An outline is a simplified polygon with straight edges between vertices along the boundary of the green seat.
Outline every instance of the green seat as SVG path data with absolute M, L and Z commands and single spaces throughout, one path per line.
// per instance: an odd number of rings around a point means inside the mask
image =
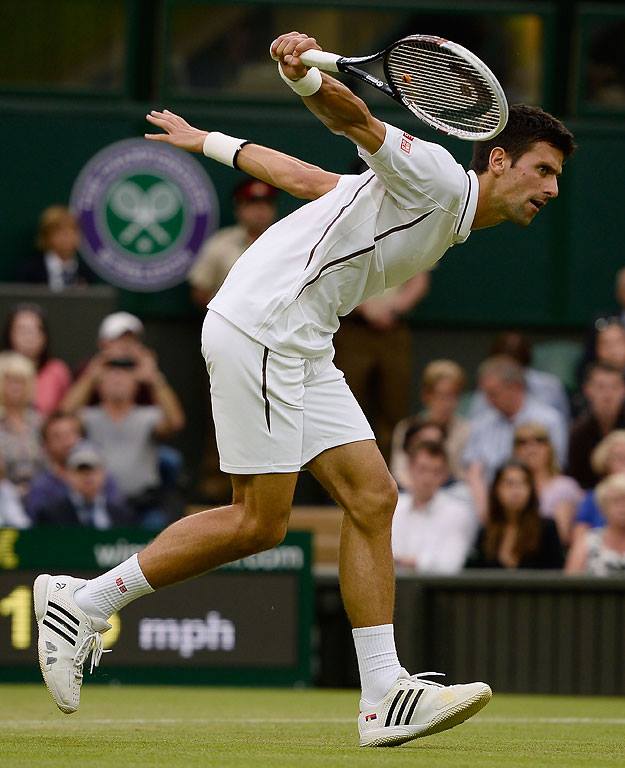
M 531 367 L 556 375 L 569 392 L 573 392 L 577 386 L 576 371 L 583 354 L 583 344 L 579 342 L 566 340 L 556 340 L 533 344 Z

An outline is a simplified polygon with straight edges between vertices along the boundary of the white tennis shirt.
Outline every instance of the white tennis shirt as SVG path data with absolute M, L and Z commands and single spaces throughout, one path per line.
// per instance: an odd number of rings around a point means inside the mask
M 209 307 L 268 348 L 288 356 L 311 358 L 332 354 L 332 338 L 339 326 L 339 317 L 346 315 L 364 300 L 431 268 L 450 247 L 468 239 L 477 204 L 478 180 L 472 170 L 467 173 L 443 147 L 414 138 L 387 123 L 385 141 L 373 156 L 359 148 L 359 153 L 370 169 L 361 175 L 343 175 L 335 188 L 274 224 L 249 247 L 234 266 Z

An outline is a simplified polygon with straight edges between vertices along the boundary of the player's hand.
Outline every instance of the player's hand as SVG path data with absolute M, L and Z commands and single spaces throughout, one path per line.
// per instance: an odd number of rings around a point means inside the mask
M 271 55 L 274 60 L 280 61 L 284 73 L 286 77 L 292 80 L 297 80 L 303 78 L 309 69 L 303 64 L 299 58 L 305 51 L 313 49 L 318 50 L 322 50 L 314 38 L 298 32 L 291 32 L 280 36 L 272 42 L 270 49 Z
M 158 134 L 145 134 L 145 139 L 164 142 L 188 151 L 202 153 L 204 140 L 207 135 L 207 131 L 202 131 L 190 125 L 181 117 L 167 110 L 161 111 L 153 110 L 145 117 L 149 122 L 165 132 Z

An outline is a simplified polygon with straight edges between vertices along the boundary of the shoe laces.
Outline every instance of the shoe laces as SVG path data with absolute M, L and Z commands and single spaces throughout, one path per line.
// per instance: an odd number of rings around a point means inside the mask
M 426 678 L 436 676 L 440 676 L 444 677 L 446 673 L 434 672 L 423 672 L 408 676 L 409 679 L 420 683 L 424 685 L 435 687 L 446 687 L 441 683 L 425 679 Z
M 110 649 L 106 650 L 103 647 L 103 641 L 102 634 L 98 632 L 93 632 L 88 634 L 84 637 L 77 650 L 74 663 L 74 670 L 75 676 L 78 680 L 82 680 L 83 674 L 83 666 L 90 651 L 91 655 L 90 673 L 93 673 L 94 668 L 99 666 L 100 661 L 103 654 L 111 651 Z

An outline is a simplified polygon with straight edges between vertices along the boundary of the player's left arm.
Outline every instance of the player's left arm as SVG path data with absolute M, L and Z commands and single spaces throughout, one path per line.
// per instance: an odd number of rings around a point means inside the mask
M 236 158 L 236 165 L 238 169 L 286 192 L 295 197 L 310 200 L 316 199 L 334 188 L 341 176 L 259 144 L 249 143 L 241 147 Z M 146 139 L 164 142 L 190 152 L 203 153 L 204 142 L 209 133 L 192 126 L 181 117 L 167 110 L 161 112 L 154 110 L 146 116 L 147 121 L 165 132 L 160 134 L 145 134 Z

